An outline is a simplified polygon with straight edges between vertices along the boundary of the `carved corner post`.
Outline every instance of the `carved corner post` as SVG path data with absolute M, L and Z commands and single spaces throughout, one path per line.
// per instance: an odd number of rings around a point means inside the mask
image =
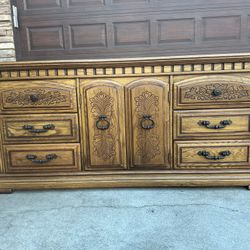
M 9 188 L 0 188 L 0 194 L 9 194 L 14 192 L 14 190 Z

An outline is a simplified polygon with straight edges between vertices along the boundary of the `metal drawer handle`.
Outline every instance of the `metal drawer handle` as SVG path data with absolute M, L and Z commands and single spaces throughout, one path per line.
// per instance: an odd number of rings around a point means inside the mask
M 39 101 L 39 97 L 36 95 L 32 95 L 34 94 L 30 95 L 30 100 L 33 102 L 38 102 Z
M 214 89 L 211 94 L 213 95 L 211 96 L 221 96 L 222 95 L 222 91 L 219 89 Z
M 26 154 L 26 159 L 27 159 L 33 162 L 33 163 L 40 164 L 48 163 L 48 162 L 57 158 L 57 155 L 55 154 L 47 154 L 45 157 L 45 159 L 37 159 L 37 156 L 36 155 L 28 154 L 27 156 Z
M 200 151 L 197 153 L 199 156 L 203 156 L 205 158 L 209 160 L 221 160 L 230 155 L 231 155 L 231 152 L 227 150 L 228 151 L 224 151 L 218 152 L 220 153 L 216 156 L 212 156 L 208 151 Z
M 155 127 L 155 123 L 154 120 L 153 120 L 151 115 L 143 115 L 143 117 L 141 121 L 141 126 L 142 128 L 147 130 L 151 129 Z
M 110 123 L 107 119 L 107 116 L 105 115 L 100 115 L 98 118 L 97 122 L 96 120 L 96 125 L 97 129 L 102 130 L 106 130 L 110 127 Z
M 30 125 L 25 125 L 24 124 L 23 129 L 29 131 L 31 133 L 44 133 L 49 131 L 47 130 L 53 130 L 55 129 L 55 125 L 53 124 L 46 124 L 48 125 L 44 125 L 42 129 L 35 129 L 34 126 Z
M 224 120 L 220 121 L 220 123 L 216 125 L 210 125 L 210 122 L 205 120 L 200 120 L 198 123 L 198 125 L 203 126 L 209 129 L 222 129 L 232 124 L 232 121 L 230 120 Z

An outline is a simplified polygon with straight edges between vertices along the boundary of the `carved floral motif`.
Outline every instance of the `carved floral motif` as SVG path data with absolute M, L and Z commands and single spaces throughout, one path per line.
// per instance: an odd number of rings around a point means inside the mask
M 68 100 L 67 99 L 66 95 L 63 95 L 60 91 L 47 89 L 43 88 L 30 88 L 32 89 L 27 89 L 15 91 L 8 91 L 7 98 L 6 96 L 5 102 L 8 103 L 15 104 L 20 106 L 31 105 L 37 106 L 42 105 L 52 105 L 60 103 L 64 103 Z M 31 95 L 35 95 L 37 97 L 37 101 L 32 103 L 31 99 Z
M 105 133 L 107 132 L 102 131 L 103 134 L 99 133 L 94 135 L 93 141 L 94 149 L 95 154 L 100 158 L 106 161 L 114 157 L 115 155 L 115 136 L 110 133 Z
M 114 99 L 109 95 L 101 91 L 99 91 L 94 97 L 90 98 L 91 111 L 92 113 L 98 115 L 96 116 L 102 115 L 113 112 Z
M 154 94 L 148 91 L 145 91 L 140 95 L 136 97 L 135 96 L 136 110 L 138 115 L 145 114 L 149 114 L 151 113 L 159 110 L 159 97 L 154 95 Z
M 209 84 L 196 87 L 192 87 L 185 92 L 184 97 L 184 98 L 189 99 L 201 101 L 212 100 L 235 100 L 247 97 L 249 96 L 249 90 L 248 90 L 242 85 L 239 86 L 230 84 L 218 83 L 212 83 L 214 84 Z M 213 95 L 213 90 L 219 90 L 221 94 L 216 96 L 217 95 Z
M 114 118 L 113 116 L 114 110 L 114 98 L 107 94 L 102 91 L 99 91 L 94 97 L 90 98 L 90 102 L 91 110 L 93 117 L 94 125 L 93 123 L 94 131 L 93 143 L 94 147 L 94 153 L 100 158 L 106 161 L 116 156 L 115 148 L 116 142 L 116 132 L 114 128 L 114 126 L 112 126 Z M 99 118 L 101 115 L 105 115 L 110 124 L 109 128 L 106 130 L 100 130 L 96 128 L 96 122 Z
M 157 155 L 161 154 L 159 145 L 160 143 L 160 139 L 158 134 L 157 133 L 154 128 L 156 128 L 157 128 L 157 122 L 155 119 L 159 110 L 159 97 L 148 91 L 144 91 L 138 96 L 134 98 L 136 107 L 137 127 L 136 149 L 136 153 L 141 156 L 144 161 L 149 161 L 156 157 Z M 141 120 L 143 119 L 143 115 L 151 115 L 154 120 L 156 126 L 152 129 L 148 130 L 142 129 L 141 124 Z

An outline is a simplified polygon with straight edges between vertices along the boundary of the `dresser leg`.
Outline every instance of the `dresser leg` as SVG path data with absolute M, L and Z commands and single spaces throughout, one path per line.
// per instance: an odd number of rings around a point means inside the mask
M 250 185 L 246 187 L 248 188 L 246 189 L 250 190 Z
M 0 194 L 9 194 L 13 192 L 14 192 L 14 190 L 9 188 L 0 188 Z

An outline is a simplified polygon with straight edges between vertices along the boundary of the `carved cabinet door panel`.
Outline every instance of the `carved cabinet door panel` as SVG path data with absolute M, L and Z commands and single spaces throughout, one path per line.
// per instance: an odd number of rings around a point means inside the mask
M 126 168 L 126 148 L 124 144 L 125 128 L 124 121 L 125 117 L 124 112 L 124 87 L 118 83 L 108 80 L 95 80 L 97 81 L 86 82 L 88 83 L 82 82 L 81 89 L 83 107 L 83 124 L 85 132 L 84 139 L 83 137 L 85 148 L 85 155 L 86 161 L 84 165 L 86 170 L 94 170 L 121 169 Z
M 168 92 L 168 84 L 159 80 L 147 78 L 138 80 L 131 83 L 127 86 L 126 99 L 127 99 L 128 123 L 129 131 L 128 136 L 128 140 L 130 143 L 128 150 L 130 157 L 130 163 L 131 167 L 148 168 L 166 168 L 171 167 L 168 160 L 169 150 L 169 140 L 169 108 L 167 100 Z

